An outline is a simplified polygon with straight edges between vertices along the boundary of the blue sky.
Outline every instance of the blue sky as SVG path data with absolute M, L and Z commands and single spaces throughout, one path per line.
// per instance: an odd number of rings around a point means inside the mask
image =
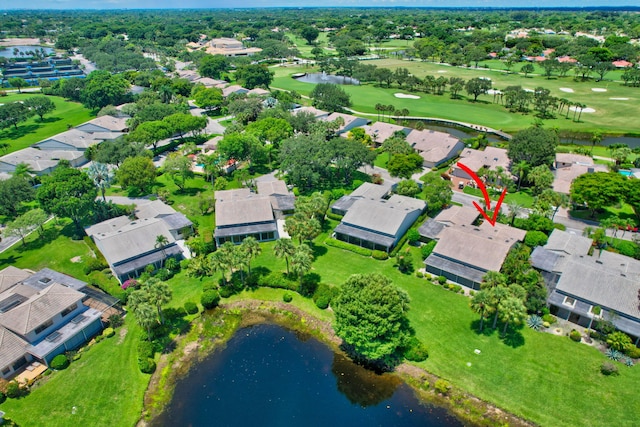
M 396 7 L 400 6 L 415 7 L 559 7 L 582 7 L 605 6 L 640 6 L 640 0 L 495 0 L 341 0 L 240 0 L 232 3 L 235 8 L 286 7 Z M 31 0 L 27 2 L 9 2 L 9 0 L 0 0 L 0 9 L 14 9 L 19 8 L 40 9 L 92 9 L 177 8 L 228 8 L 231 3 L 227 0 L 64 0 Z

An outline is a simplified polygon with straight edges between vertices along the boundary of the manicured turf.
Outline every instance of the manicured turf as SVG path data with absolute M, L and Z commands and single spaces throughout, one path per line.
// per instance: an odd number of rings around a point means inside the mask
M 45 115 L 44 120 L 41 122 L 39 117 L 35 116 L 22 123 L 18 124 L 18 128 L 11 127 L 0 131 L 0 142 L 9 142 L 10 146 L 6 153 L 0 150 L 0 155 L 23 149 L 48 137 L 68 130 L 68 126 L 75 126 L 94 118 L 90 111 L 78 103 L 68 101 L 60 97 L 51 96 L 49 97 L 57 107 L 52 113 Z M 16 101 L 22 101 L 27 98 L 43 95 L 39 93 L 11 93 L 4 97 L 0 97 L 0 102 L 5 104 Z
M 34 388 L 28 397 L 18 399 L 8 399 L 0 408 L 10 418 L 22 427 L 115 426 L 133 426 L 141 416 L 143 397 L 150 376 L 140 373 L 137 363 L 137 347 L 141 331 L 130 316 L 123 327 L 128 331 L 122 339 L 118 330 L 115 336 L 96 344 L 83 353 L 80 359 L 72 363 L 66 370 L 53 373 L 46 381 Z
M 546 126 L 568 131 L 585 132 L 601 131 L 605 133 L 636 133 L 640 131 L 640 125 L 626 118 L 640 114 L 640 89 L 627 87 L 618 82 L 609 81 L 597 82 L 592 81 L 582 82 L 574 81 L 573 76 L 548 80 L 542 76 L 525 77 L 517 74 L 508 74 L 487 69 L 463 68 L 417 61 L 405 61 L 397 59 L 384 59 L 366 62 L 370 64 L 394 70 L 399 67 L 407 68 L 409 72 L 421 78 L 427 75 L 451 77 L 458 76 L 466 80 L 476 77 L 487 77 L 492 79 L 494 88 L 503 89 L 508 86 L 517 85 L 532 90 L 539 86 L 548 88 L 553 96 L 583 103 L 597 111 L 593 113 L 583 113 L 580 118 L 580 122 L 573 122 L 573 112 L 565 119 L 565 113 L 544 121 Z M 372 84 L 366 84 L 359 86 L 343 86 L 351 96 L 354 110 L 375 114 L 375 104 L 394 105 L 396 109 L 407 108 L 412 116 L 435 117 L 468 122 L 511 132 L 531 126 L 535 119 L 534 114 L 511 113 L 499 104 L 494 104 L 493 95 L 481 95 L 476 103 L 468 101 L 464 90 L 462 99 L 451 100 L 448 92 L 441 96 L 432 95 L 416 91 L 412 91 L 421 99 L 403 99 L 394 97 L 394 93 L 409 93 L 394 86 L 392 88 L 378 87 Z M 315 85 L 296 81 L 289 75 L 300 72 L 309 72 L 310 69 L 298 67 L 274 68 L 276 74 L 272 87 L 292 89 L 307 96 Z M 573 94 L 560 91 L 560 87 L 574 89 Z M 604 88 L 607 92 L 593 92 L 591 88 Z M 629 98 L 629 100 L 613 100 L 609 98 Z

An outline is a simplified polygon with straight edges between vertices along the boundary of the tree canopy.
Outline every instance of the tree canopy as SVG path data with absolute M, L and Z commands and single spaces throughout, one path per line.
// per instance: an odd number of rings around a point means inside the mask
M 393 285 L 390 279 L 380 274 L 353 274 L 342 286 L 338 295 L 331 304 L 335 314 L 334 328 L 337 334 L 356 355 L 370 362 L 386 365 L 393 365 L 399 357 L 400 349 L 407 344 L 410 334 L 410 327 L 406 314 L 409 309 L 409 298 L 407 293 Z
M 558 134 L 554 130 L 550 130 L 539 127 L 530 127 L 515 134 L 513 138 L 509 141 L 508 150 L 508 156 L 514 164 L 524 161 L 532 167 L 541 165 L 545 165 L 550 167 L 555 159 L 555 153 L 559 140 Z
M 594 217 L 597 210 L 617 204 L 621 199 L 625 193 L 627 181 L 622 175 L 614 172 L 597 172 L 584 174 L 578 177 L 572 182 L 570 192 L 572 200 L 576 203 L 585 203 L 591 212 Z
M 313 101 L 313 106 L 317 108 L 331 112 L 342 111 L 343 109 L 351 106 L 350 96 L 338 85 L 330 83 L 320 83 L 315 86 L 310 95 Z

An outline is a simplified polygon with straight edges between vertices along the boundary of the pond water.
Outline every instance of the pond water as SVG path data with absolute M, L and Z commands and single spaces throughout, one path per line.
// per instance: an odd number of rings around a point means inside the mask
M 323 73 L 306 73 L 302 75 L 293 76 L 296 80 L 308 83 L 312 83 L 316 84 L 321 83 L 330 83 L 344 85 L 358 85 L 361 83 L 356 79 L 352 78 L 343 76 L 334 75 Z
M 378 375 L 355 364 L 342 355 L 335 353 L 324 344 L 306 335 L 293 332 L 276 325 L 264 324 L 239 330 L 227 344 L 226 348 L 209 356 L 195 366 L 176 385 L 173 399 L 163 414 L 152 422 L 153 426 L 181 425 L 186 426 L 331 426 L 395 426 L 450 427 L 464 425 L 443 408 L 425 404 L 417 400 L 412 390 L 397 377 L 392 375 Z
M 0 57 L 11 58 L 27 58 L 26 52 L 31 51 L 40 51 L 40 49 L 44 49 L 45 53 L 48 55 L 54 52 L 54 49 L 46 47 L 38 46 L 10 46 L 0 49 Z M 18 54 L 14 56 L 14 49 L 18 49 Z M 24 52 L 26 56 L 21 56 L 19 52 Z

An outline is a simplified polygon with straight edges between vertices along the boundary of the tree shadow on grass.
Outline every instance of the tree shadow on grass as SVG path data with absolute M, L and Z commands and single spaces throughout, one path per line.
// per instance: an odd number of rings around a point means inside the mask
M 203 191 L 201 188 L 188 187 L 181 190 L 179 189 L 173 194 L 179 195 L 194 196 Z
M 39 124 L 31 124 L 27 125 L 21 125 L 17 128 L 12 128 L 8 129 L 1 133 L 0 132 L 0 137 L 9 139 L 13 140 L 18 139 L 36 131 L 41 127 Z
M 62 120 L 62 118 L 60 117 L 46 117 L 42 120 L 38 120 L 39 123 L 53 123 Z
M 507 333 L 501 336 L 502 341 L 507 345 L 513 348 L 517 348 L 522 346 L 526 343 L 524 337 L 519 330 L 515 330 L 511 328 L 508 328 Z
M 17 257 L 13 255 L 5 257 L 1 258 L 0 259 L 0 269 L 10 265 L 15 265 L 19 259 L 23 258 L 20 256 Z
M 316 258 L 320 257 L 324 255 L 328 252 L 328 248 L 326 246 L 322 245 L 318 245 L 313 242 L 311 242 L 311 250 L 312 248 L 314 258 Z
M 492 328 L 491 329 L 492 319 L 485 319 L 482 331 L 480 331 L 480 319 L 475 319 L 470 324 L 470 328 L 476 335 L 489 336 L 493 335 L 497 330 Z

